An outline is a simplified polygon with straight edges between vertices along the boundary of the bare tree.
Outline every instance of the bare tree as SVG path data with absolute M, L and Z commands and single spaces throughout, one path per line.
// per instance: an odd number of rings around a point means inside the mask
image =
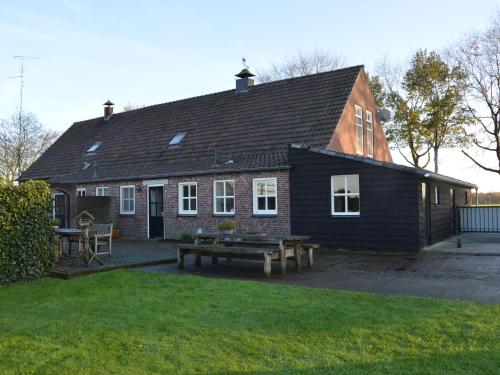
M 498 166 L 487 166 L 463 150 L 462 152 L 478 166 L 484 170 L 500 174 L 500 12 L 497 12 L 490 26 L 484 32 L 476 32 L 468 35 L 449 51 L 450 57 L 458 63 L 467 76 L 468 110 L 479 127 L 479 131 L 475 135 L 474 144 L 482 150 L 494 153 L 498 161 Z
M 337 69 L 341 68 L 345 65 L 344 58 L 335 55 L 327 51 L 317 49 L 309 53 L 304 53 L 300 51 L 293 57 L 285 59 L 285 61 L 281 63 L 273 63 L 269 69 L 257 71 L 257 82 L 262 83 L 283 79 L 309 75 Z
M 59 135 L 58 133 L 47 129 L 38 121 L 34 114 L 24 112 L 13 114 L 9 119 L 0 121 L 0 177 L 9 183 L 13 183 L 19 176 L 23 172 L 52 144 Z
M 126 112 L 138 109 L 143 108 L 146 106 L 144 105 L 138 105 L 134 104 L 129 101 L 126 105 L 123 106 L 123 112 Z

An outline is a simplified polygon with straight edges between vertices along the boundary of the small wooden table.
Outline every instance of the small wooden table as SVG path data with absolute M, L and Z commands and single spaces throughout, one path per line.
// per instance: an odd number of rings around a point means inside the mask
M 286 264 L 287 258 L 294 256 L 296 260 L 296 269 L 301 270 L 301 253 L 303 241 L 310 239 L 310 236 L 290 235 L 279 236 L 258 234 L 256 235 L 240 234 L 206 233 L 197 233 L 193 235 L 195 241 L 195 245 L 200 245 L 204 242 L 213 245 L 219 245 L 221 241 L 228 240 L 231 240 L 235 246 L 240 242 L 250 242 L 267 244 L 279 246 L 279 259 L 281 267 L 281 273 L 286 275 Z M 195 264 L 201 264 L 201 255 L 196 255 Z M 217 262 L 216 255 L 212 259 L 213 263 Z M 312 258 L 309 263 L 312 264 Z
M 71 255 L 72 251 L 71 250 L 71 238 L 77 238 L 79 246 L 78 250 L 80 253 L 81 249 L 82 241 L 81 242 L 83 232 L 81 229 L 71 228 L 57 228 L 55 231 L 56 234 L 59 235 L 59 254 L 62 255 L 63 250 L 64 238 L 67 238 L 68 240 L 69 255 Z

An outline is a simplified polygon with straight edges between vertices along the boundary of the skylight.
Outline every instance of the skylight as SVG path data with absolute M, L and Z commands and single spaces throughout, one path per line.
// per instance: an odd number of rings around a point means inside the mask
M 87 151 L 87 153 L 92 153 L 96 152 L 96 150 L 100 147 L 101 143 L 99 142 L 97 142 L 93 144 Z
M 180 132 L 182 133 L 177 133 L 172 139 L 169 143 L 169 146 L 173 146 L 178 145 L 181 143 L 184 138 L 186 134 L 186 132 Z

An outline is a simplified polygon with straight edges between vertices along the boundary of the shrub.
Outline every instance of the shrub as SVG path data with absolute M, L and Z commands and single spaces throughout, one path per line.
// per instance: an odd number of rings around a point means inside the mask
M 18 186 L 0 185 L 0 284 L 14 281 L 34 279 L 42 276 L 51 270 L 55 261 L 53 221 L 52 214 L 52 200 L 48 183 L 41 181 L 29 181 Z
M 235 222 L 231 220 L 226 220 L 228 221 L 221 222 L 218 226 L 218 230 L 221 231 L 228 231 L 235 230 L 236 228 L 236 224 Z

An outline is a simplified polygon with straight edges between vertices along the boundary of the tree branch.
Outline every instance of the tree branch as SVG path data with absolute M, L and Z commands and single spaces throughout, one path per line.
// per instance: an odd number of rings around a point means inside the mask
M 494 168 L 489 168 L 483 165 L 477 161 L 465 151 L 463 149 L 462 152 L 465 155 L 478 166 L 483 169 L 487 171 L 488 171 L 500 174 L 500 170 L 492 169 Z

